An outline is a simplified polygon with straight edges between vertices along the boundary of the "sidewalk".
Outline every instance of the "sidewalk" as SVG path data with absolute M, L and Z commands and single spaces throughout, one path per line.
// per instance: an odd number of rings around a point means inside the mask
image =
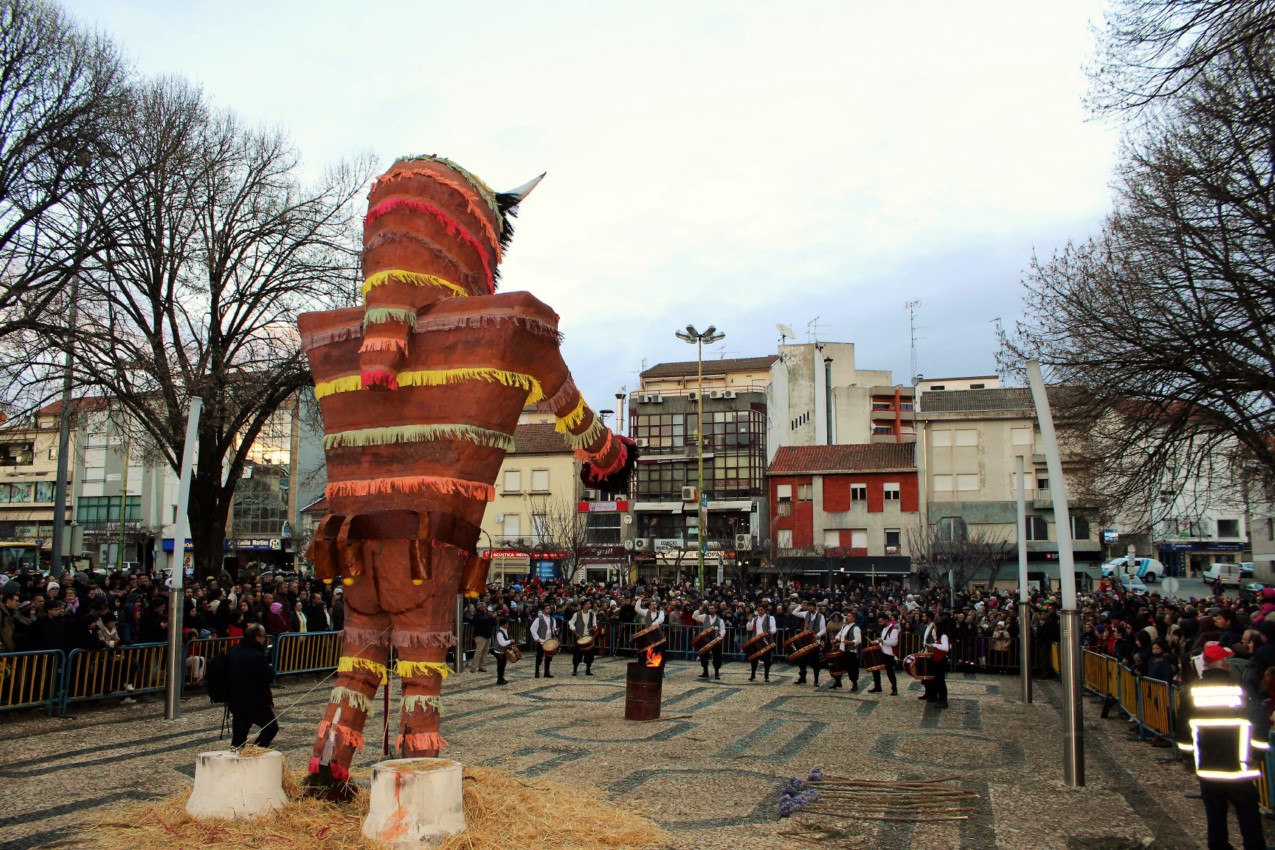
M 962 785 L 981 794 L 968 821 L 911 824 L 847 819 L 835 823 L 838 847 L 892 850 L 1117 848 L 1155 835 L 1155 848 L 1204 848 L 1203 804 L 1183 797 L 1196 783 L 1180 765 L 1156 761 L 1171 751 L 1128 740 L 1123 720 L 1099 720 L 1097 704 L 1085 702 L 1085 788 L 1069 789 L 1062 784 L 1061 694 L 1056 682 L 1037 683 L 1035 705 L 1019 704 L 1017 676 L 954 675 L 948 680 L 952 708 L 942 712 L 917 700 L 921 684 L 900 675 L 900 696 L 866 694 L 844 690 L 829 692 L 795 686 L 796 669 L 776 663 L 770 684 L 749 683 L 746 664 L 726 664 L 721 683 L 698 679 L 699 665 L 671 662 L 659 722 L 637 723 L 623 720 L 626 659 L 600 659 L 591 678 L 571 678 L 570 658 L 558 658 L 552 680 L 533 679 L 530 658 L 510 667 L 511 686 L 496 689 L 493 672 L 454 675 L 444 683 L 443 733 L 449 758 L 604 789 L 619 806 L 629 800 L 671 832 L 670 848 L 800 848 L 813 846 L 809 824 L 831 825 L 805 813 L 781 821 L 776 815 L 777 793 L 787 779 L 819 766 L 830 776 L 898 780 L 963 774 Z M 39 712 L 0 716 L 5 734 L 0 766 L 6 808 L 0 814 L 0 849 L 94 846 L 81 824 L 85 815 L 116 802 L 161 797 L 190 783 L 196 752 L 217 748 L 221 711 L 199 693 L 184 702 L 180 720 L 164 722 L 162 699 L 131 705 L 81 705 L 73 719 L 47 718 Z M 330 685 L 316 677 L 291 678 L 275 697 L 284 719 L 274 745 L 303 770 Z M 374 714 L 365 732 L 369 746 L 359 764 L 366 767 L 380 759 L 381 719 Z

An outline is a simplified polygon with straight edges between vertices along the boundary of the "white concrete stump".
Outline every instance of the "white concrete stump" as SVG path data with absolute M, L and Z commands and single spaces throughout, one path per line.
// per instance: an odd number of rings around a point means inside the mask
M 242 819 L 255 817 L 284 807 L 288 802 L 282 786 L 284 760 L 280 752 L 272 751 L 256 757 L 242 757 L 235 751 L 213 751 L 199 754 L 197 758 L 194 786 L 186 807 L 187 813 L 196 818 Z
M 373 767 L 371 784 L 370 808 L 361 830 L 364 836 L 403 850 L 432 847 L 466 829 L 463 807 L 462 764 L 449 759 L 411 758 L 382 761 Z

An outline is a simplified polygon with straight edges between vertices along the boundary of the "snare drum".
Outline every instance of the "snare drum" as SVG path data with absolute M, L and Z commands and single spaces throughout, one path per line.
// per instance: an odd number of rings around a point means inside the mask
M 666 644 L 666 639 L 661 626 L 657 624 L 653 624 L 639 631 L 634 634 L 633 645 L 636 651 L 653 651 Z
M 763 655 L 776 649 L 776 644 L 773 638 L 773 633 L 768 632 L 764 632 L 752 638 L 743 644 L 742 651 L 749 662 L 759 658 Z
M 498 656 L 503 656 L 508 663 L 513 663 L 521 659 L 521 653 L 516 645 L 512 644 L 502 650 L 493 650 L 493 653 Z
M 809 630 L 803 630 L 787 640 L 784 645 L 789 662 L 797 662 L 809 656 L 818 649 L 818 643 L 814 632 Z
M 559 652 L 561 645 L 559 641 L 555 638 L 551 638 L 544 641 L 541 645 L 543 652 L 546 657 L 553 657 Z
M 595 638 L 591 635 L 585 635 L 587 636 L 577 637 L 575 644 L 576 651 L 583 653 L 591 652 L 594 650 Z
M 724 635 L 718 633 L 715 628 L 710 627 L 704 629 L 697 634 L 692 642 L 692 647 L 699 655 L 706 655 L 715 647 L 723 641 Z
M 903 666 L 905 672 L 913 678 L 922 681 L 927 681 L 935 678 L 933 658 L 931 652 L 911 654 L 904 659 Z
M 886 656 L 884 651 L 879 644 L 874 644 L 863 648 L 862 653 L 861 665 L 863 669 L 869 672 L 873 672 L 885 669 L 887 665 Z

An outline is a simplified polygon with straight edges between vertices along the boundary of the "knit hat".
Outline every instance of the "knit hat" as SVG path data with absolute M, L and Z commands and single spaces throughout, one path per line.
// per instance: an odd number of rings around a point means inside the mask
M 1234 652 L 1230 649 L 1216 642 L 1210 642 L 1204 647 L 1203 656 L 1206 663 L 1216 663 L 1233 656 Z

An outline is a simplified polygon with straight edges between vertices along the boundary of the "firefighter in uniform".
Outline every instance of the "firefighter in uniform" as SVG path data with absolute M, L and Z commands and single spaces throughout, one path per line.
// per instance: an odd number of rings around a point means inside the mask
M 1227 819 L 1229 806 L 1234 806 L 1245 850 L 1266 850 L 1257 789 L 1254 780 L 1260 775 L 1259 762 L 1269 749 L 1265 724 L 1253 712 L 1239 683 L 1231 681 L 1229 658 L 1235 653 L 1215 642 L 1205 645 L 1203 653 L 1205 667 L 1202 677 L 1185 687 L 1177 723 L 1178 748 L 1192 757 L 1206 811 L 1209 850 L 1230 850 Z

